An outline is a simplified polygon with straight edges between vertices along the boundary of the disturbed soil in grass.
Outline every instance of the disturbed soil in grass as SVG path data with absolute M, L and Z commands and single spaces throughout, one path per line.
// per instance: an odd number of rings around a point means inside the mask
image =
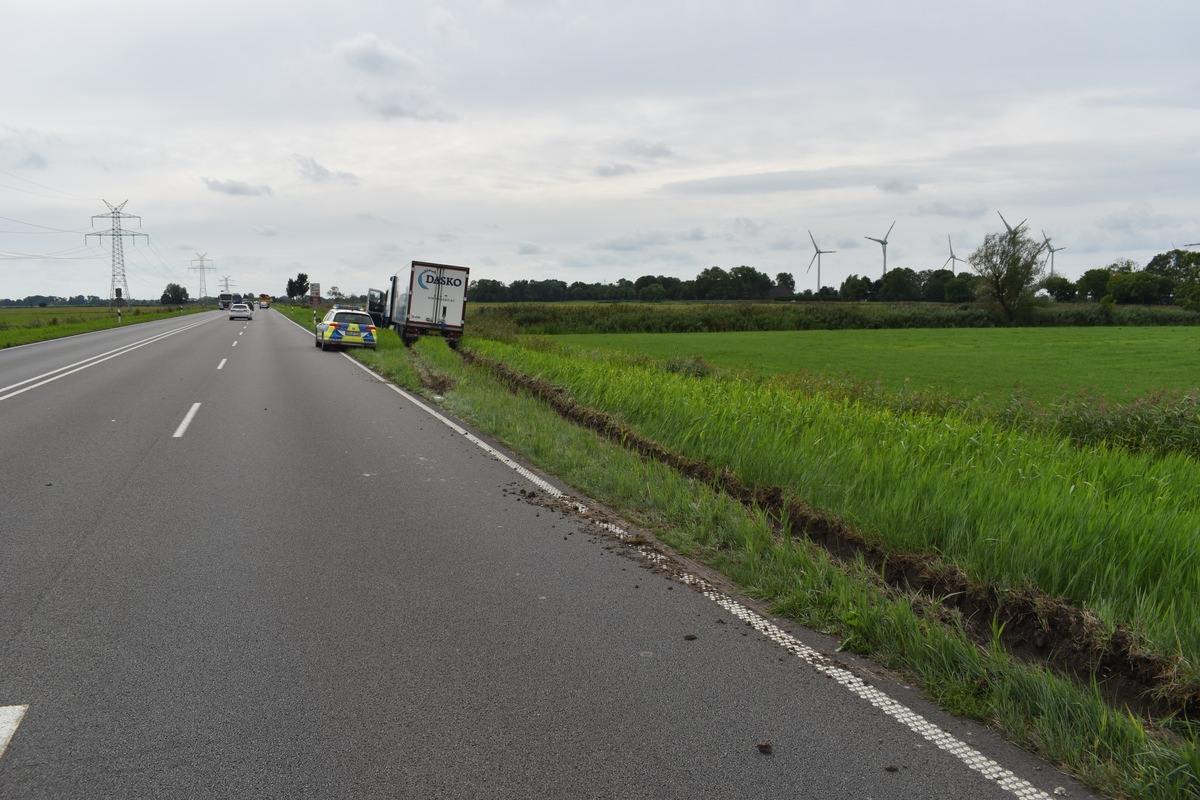
M 1010 653 L 1088 682 L 1094 678 L 1111 702 L 1154 720 L 1174 716 L 1194 721 L 1200 719 L 1200 687 L 1180 683 L 1178 657 L 1151 653 L 1129 629 L 1108 630 L 1095 616 L 1067 600 L 1042 593 L 1033 587 L 1007 593 L 971 580 L 963 572 L 940 560 L 918 555 L 892 552 L 864 538 L 840 521 L 816 511 L 775 486 L 748 486 L 727 470 L 682 457 L 637 434 L 611 416 L 574 402 L 560 387 L 521 374 L 464 348 L 459 353 L 467 360 L 485 367 L 513 390 L 525 390 L 550 405 L 561 416 L 647 458 L 666 464 L 687 477 L 713 486 L 749 507 L 761 509 L 774 520 L 781 535 L 808 540 L 841 560 L 862 558 L 874 571 L 886 591 L 910 593 L 922 614 L 939 616 L 949 623 L 956 616 L 979 646 L 993 643 L 993 621 L 1002 627 L 1001 640 Z

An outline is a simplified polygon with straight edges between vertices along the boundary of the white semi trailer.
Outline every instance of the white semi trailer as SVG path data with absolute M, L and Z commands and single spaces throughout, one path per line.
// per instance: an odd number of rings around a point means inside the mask
M 469 268 L 418 261 L 412 261 L 409 273 L 391 277 L 391 288 L 387 292 L 373 289 L 368 292 L 368 310 L 376 319 L 377 325 L 395 330 L 407 346 L 411 345 L 421 335 L 441 335 L 452 348 L 456 348 L 463 333 L 469 274 Z

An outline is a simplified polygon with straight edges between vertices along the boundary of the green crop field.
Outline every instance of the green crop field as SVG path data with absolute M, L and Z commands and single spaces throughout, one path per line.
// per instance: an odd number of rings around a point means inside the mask
M 803 372 L 880 382 L 886 389 L 931 389 L 970 396 L 982 395 L 994 402 L 1002 402 L 1014 393 L 1043 403 L 1084 390 L 1121 402 L 1161 391 L 1191 392 L 1200 387 L 1200 330 L 1194 327 L 1059 327 L 1033 328 L 833 330 L 700 333 L 658 333 L 570 334 L 553 337 L 573 346 L 627 351 L 659 359 L 700 357 L 714 365 L 769 374 Z

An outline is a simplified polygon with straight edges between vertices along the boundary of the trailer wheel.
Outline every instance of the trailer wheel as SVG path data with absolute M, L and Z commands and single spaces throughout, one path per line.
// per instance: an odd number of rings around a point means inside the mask
M 450 348 L 451 349 L 456 351 L 458 349 L 460 340 L 455 338 L 453 339 L 448 339 L 447 341 Z

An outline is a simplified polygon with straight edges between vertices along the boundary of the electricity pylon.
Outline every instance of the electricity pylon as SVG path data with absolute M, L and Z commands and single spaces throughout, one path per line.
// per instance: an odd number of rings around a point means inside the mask
M 118 307 L 123 298 L 129 308 L 129 291 L 125 271 L 123 253 L 123 236 L 144 236 L 148 239 L 148 234 L 121 230 L 121 219 L 138 219 L 140 228 L 140 216 L 124 214 L 121 210 L 128 201 L 127 200 L 115 206 L 105 201 L 110 210 L 108 214 L 93 215 L 93 226 L 95 219 L 103 217 L 111 219 L 111 228 L 106 231 L 85 234 L 85 244 L 88 237 L 95 235 L 102 238 L 107 235 L 112 237 L 112 275 L 110 287 L 110 308 L 115 300 Z
M 199 262 L 199 266 L 188 267 L 191 270 L 198 271 L 199 275 L 199 294 L 196 301 L 203 303 L 206 294 L 206 281 L 205 274 L 207 270 L 215 271 L 215 267 L 205 265 L 212 260 L 206 258 L 206 254 L 197 253 L 197 259 L 193 259 L 192 263 Z

